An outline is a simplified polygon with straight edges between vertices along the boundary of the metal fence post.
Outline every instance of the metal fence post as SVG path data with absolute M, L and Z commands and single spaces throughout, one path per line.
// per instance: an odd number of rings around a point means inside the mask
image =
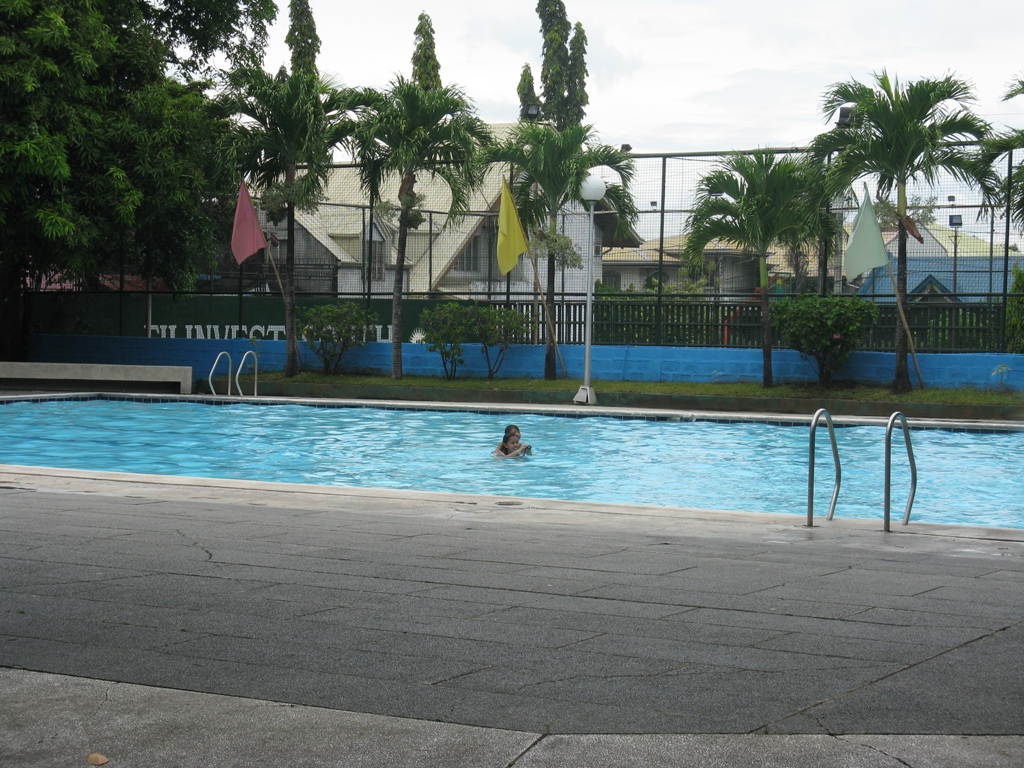
M 1013 151 L 1008 152 L 1007 179 L 1007 185 L 1004 252 L 1002 304 L 1001 341 L 1000 348 L 1004 353 L 1007 349 L 1007 326 L 1009 279 L 1009 254 L 1013 189 Z
M 661 345 L 662 341 L 664 262 L 665 228 L 666 188 L 667 166 L 667 157 L 663 155 L 662 160 L 659 234 L 658 288 L 655 318 L 655 341 L 657 345 Z

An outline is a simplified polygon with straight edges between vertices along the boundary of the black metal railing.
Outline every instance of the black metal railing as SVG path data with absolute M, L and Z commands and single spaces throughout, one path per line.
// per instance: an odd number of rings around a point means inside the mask
M 223 338 L 247 334 L 250 328 L 284 327 L 283 301 L 275 295 L 93 293 L 48 291 L 29 295 L 29 330 L 34 333 L 140 336 L 150 327 L 150 335 L 184 338 Z M 659 299 L 648 294 L 599 295 L 594 301 L 593 344 L 603 345 L 650 345 L 704 347 L 759 348 L 761 343 L 761 310 L 759 296 L 710 297 L 695 295 Z M 970 302 L 911 302 L 907 317 L 917 352 L 998 352 L 1004 349 L 1004 306 L 1001 295 L 974 296 Z M 566 294 L 557 296 L 553 313 L 559 344 L 583 344 L 585 324 L 585 296 Z M 877 297 L 880 314 L 862 349 L 873 351 L 894 351 L 898 312 L 890 297 Z M 529 298 L 512 301 L 494 300 L 494 304 L 514 308 L 538 329 L 537 339 L 544 340 L 547 320 L 542 307 Z M 406 338 L 417 328 L 419 315 L 424 308 L 456 298 L 435 295 L 409 297 L 403 312 Z M 311 306 L 341 301 L 367 302 L 362 295 L 304 294 L 297 298 L 298 313 Z M 370 303 L 383 327 L 390 322 L 390 298 L 376 297 Z M 521 342 L 533 341 L 532 330 Z M 773 295 L 773 303 L 787 296 Z M 1011 294 L 1009 298 L 1024 299 L 1023 295 Z

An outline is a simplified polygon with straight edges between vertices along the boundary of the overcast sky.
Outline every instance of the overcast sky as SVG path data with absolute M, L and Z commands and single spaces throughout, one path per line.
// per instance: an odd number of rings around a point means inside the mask
M 832 82 L 854 79 L 870 83 L 871 72 L 884 69 L 904 80 L 955 74 L 973 83 L 978 99 L 975 110 L 995 125 L 1024 128 L 1024 97 L 1001 102 L 1010 80 L 1024 73 L 1024 4 L 1018 0 L 978 0 L 960 3 L 865 0 L 849 3 L 802 0 L 698 0 L 566 0 L 569 21 L 583 23 L 588 39 L 588 120 L 607 144 L 629 143 L 636 152 L 676 152 L 804 146 L 827 125 L 821 112 L 821 95 Z M 410 75 L 415 26 L 420 11 L 432 16 L 442 79 L 462 87 L 488 123 L 513 122 L 519 113 L 516 88 L 523 63 L 531 63 L 539 87 L 541 40 L 535 0 L 385 0 L 349 2 L 310 0 L 321 40 L 320 69 L 350 86 L 384 87 L 396 73 Z M 290 56 L 284 42 L 288 21 L 288 4 L 282 1 L 264 65 L 273 72 Z

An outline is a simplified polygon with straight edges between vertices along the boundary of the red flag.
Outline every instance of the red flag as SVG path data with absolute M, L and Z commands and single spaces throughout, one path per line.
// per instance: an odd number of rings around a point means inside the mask
M 231 244 L 232 252 L 237 263 L 241 263 L 260 250 L 267 247 L 266 241 L 252 201 L 243 178 L 241 182 L 238 201 L 235 214 Z

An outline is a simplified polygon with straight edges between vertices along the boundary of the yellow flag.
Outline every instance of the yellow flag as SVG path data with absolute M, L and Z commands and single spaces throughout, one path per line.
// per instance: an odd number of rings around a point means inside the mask
M 519 256 L 528 250 L 526 238 L 507 183 L 503 177 L 498 220 L 497 260 L 500 271 L 503 275 L 507 274 L 517 265 Z

